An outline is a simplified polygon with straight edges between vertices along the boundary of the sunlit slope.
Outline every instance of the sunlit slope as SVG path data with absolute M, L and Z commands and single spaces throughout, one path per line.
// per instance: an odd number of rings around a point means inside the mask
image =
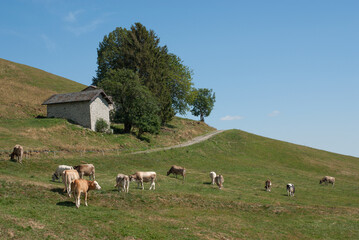
M 3 237 L 13 234 L 18 237 L 41 238 L 54 235 L 58 238 L 95 238 L 153 239 L 194 239 L 359 239 L 359 202 L 358 183 L 359 159 L 266 138 L 237 130 L 228 130 L 206 141 L 188 147 L 143 154 L 123 154 L 108 156 L 100 154 L 69 157 L 47 156 L 25 160 L 23 165 L 8 161 L 0 161 L 0 196 L 7 196 L 0 200 L 0 231 Z M 63 184 L 50 182 L 51 175 L 56 166 L 60 164 L 75 165 L 81 162 L 93 163 L 96 167 L 96 179 L 103 188 L 99 191 L 90 192 L 89 207 L 81 206 L 79 210 L 75 208 L 73 199 L 62 194 Z M 119 194 L 114 187 L 115 178 L 118 173 L 130 174 L 140 170 L 157 172 L 156 191 L 148 191 L 149 183 L 145 184 L 145 190 L 138 189 L 136 183 L 130 183 L 130 194 Z M 172 164 L 187 167 L 187 176 L 184 182 L 180 178 L 165 175 Z M 210 170 L 223 175 L 225 180 L 223 191 L 211 185 L 209 177 Z M 319 179 L 325 175 L 335 176 L 337 181 L 335 187 L 319 185 Z M 286 185 L 289 181 L 297 187 L 295 197 L 286 196 Z M 264 192 L 264 181 L 269 178 L 274 184 L 271 192 Z M 72 218 L 77 215 L 76 229 L 86 229 L 86 232 L 73 232 Z M 32 226 L 33 221 L 43 228 L 39 229 Z M 29 232 L 27 226 L 33 227 Z
M 46 106 L 41 106 L 42 102 L 52 95 L 58 93 L 75 92 L 84 88 L 85 86 L 81 84 L 29 66 L 12 62 L 0 58 L 0 118 L 5 118 L 9 119 L 18 118 L 27 118 L 46 114 Z

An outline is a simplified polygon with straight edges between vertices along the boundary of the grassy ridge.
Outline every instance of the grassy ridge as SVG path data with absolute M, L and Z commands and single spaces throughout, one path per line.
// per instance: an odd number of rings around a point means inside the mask
M 98 238 L 157 239 L 288 239 L 359 239 L 359 208 L 358 183 L 359 159 L 322 151 L 261 137 L 237 130 L 231 130 L 218 135 L 205 142 L 184 148 L 139 155 L 123 154 L 116 156 L 77 156 L 73 158 L 45 157 L 26 160 L 23 166 L 9 161 L 0 161 L 0 238 L 14 237 L 19 238 L 80 239 L 86 237 L 93 239 Z M 73 201 L 61 193 L 62 184 L 50 182 L 50 177 L 57 164 L 75 165 L 81 161 L 93 163 L 96 167 L 96 177 L 102 187 L 102 191 L 90 192 L 89 207 L 81 206 L 79 210 L 75 209 Z M 137 170 L 154 170 L 159 174 L 155 191 L 142 190 L 136 189 L 136 184 L 132 183 L 128 195 L 118 193 L 113 187 L 116 173 L 130 174 Z M 165 176 L 166 172 L 172 164 L 184 166 L 188 169 L 188 176 L 184 184 L 180 179 Z M 225 182 L 223 191 L 209 184 L 208 173 L 213 170 L 224 175 Z M 337 182 L 335 187 L 319 185 L 319 178 L 325 175 L 336 176 Z M 291 181 L 296 187 L 296 196 L 292 198 L 286 197 L 285 184 Z M 264 182 L 268 177 L 273 181 L 273 190 L 269 193 L 264 191 Z
M 0 60 L 0 118 L 4 119 L 25 118 L 33 117 L 39 115 L 46 115 L 46 107 L 41 105 L 43 101 L 44 101 L 52 95 L 58 93 L 76 92 L 81 90 L 86 87 L 79 83 L 49 73 L 35 68 L 1 59 Z
M 216 130 L 206 124 L 192 120 L 175 117 L 167 126 L 162 127 L 158 135 L 143 134 L 144 140 L 139 140 L 132 134 L 115 134 L 111 135 L 98 133 L 92 131 L 69 123 L 63 119 L 0 119 L 0 151 L 10 151 L 15 144 L 21 144 L 25 151 L 34 150 L 57 150 L 72 151 L 122 149 L 124 151 L 143 150 L 154 147 L 172 146 L 191 139 L 197 136 L 205 134 Z M 116 126 L 120 130 L 124 126 Z

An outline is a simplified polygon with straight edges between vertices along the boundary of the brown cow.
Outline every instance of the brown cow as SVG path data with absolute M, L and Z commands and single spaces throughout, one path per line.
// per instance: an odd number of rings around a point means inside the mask
M 219 175 L 215 177 L 215 181 L 217 185 L 219 188 L 220 189 L 222 189 L 224 181 L 224 179 L 223 175 Z
M 270 193 L 272 184 L 270 180 L 268 179 L 267 181 L 266 179 L 265 186 L 266 191 L 269 191 Z
M 175 174 L 177 179 L 177 175 L 181 175 L 183 176 L 183 180 L 185 179 L 186 171 L 186 169 L 182 167 L 174 165 L 173 165 L 167 173 L 167 176 L 169 176 L 169 174 Z
M 101 188 L 97 181 L 91 181 L 83 179 L 75 179 L 71 184 L 71 188 L 74 193 L 74 197 L 76 206 L 78 209 L 80 206 L 80 199 L 81 193 L 84 193 L 85 197 L 85 206 L 88 206 L 87 201 L 87 199 L 88 191 L 98 189 L 96 190 L 100 190 Z
M 89 176 L 89 179 L 91 179 L 91 176 L 93 180 L 95 180 L 95 168 L 93 164 L 82 164 L 78 165 L 73 167 L 73 168 L 78 171 L 80 178 L 83 179 L 83 176 Z
M 17 158 L 17 162 L 22 163 L 23 151 L 23 147 L 20 145 L 16 144 L 13 149 L 13 152 L 10 154 L 11 160 L 15 160 L 15 156 Z

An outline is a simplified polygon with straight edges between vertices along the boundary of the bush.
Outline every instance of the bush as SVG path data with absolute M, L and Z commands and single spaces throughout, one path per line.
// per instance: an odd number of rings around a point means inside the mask
M 105 133 L 108 130 L 109 126 L 107 122 L 103 119 L 101 118 L 97 120 L 95 126 L 96 133 L 97 132 Z

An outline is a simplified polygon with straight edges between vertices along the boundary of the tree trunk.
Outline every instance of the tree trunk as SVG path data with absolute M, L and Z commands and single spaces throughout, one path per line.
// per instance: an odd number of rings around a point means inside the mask
M 204 122 L 204 116 L 202 112 L 200 116 L 200 121 L 203 122 Z
M 132 124 L 130 123 L 124 123 L 124 133 L 130 133 L 132 126 Z

